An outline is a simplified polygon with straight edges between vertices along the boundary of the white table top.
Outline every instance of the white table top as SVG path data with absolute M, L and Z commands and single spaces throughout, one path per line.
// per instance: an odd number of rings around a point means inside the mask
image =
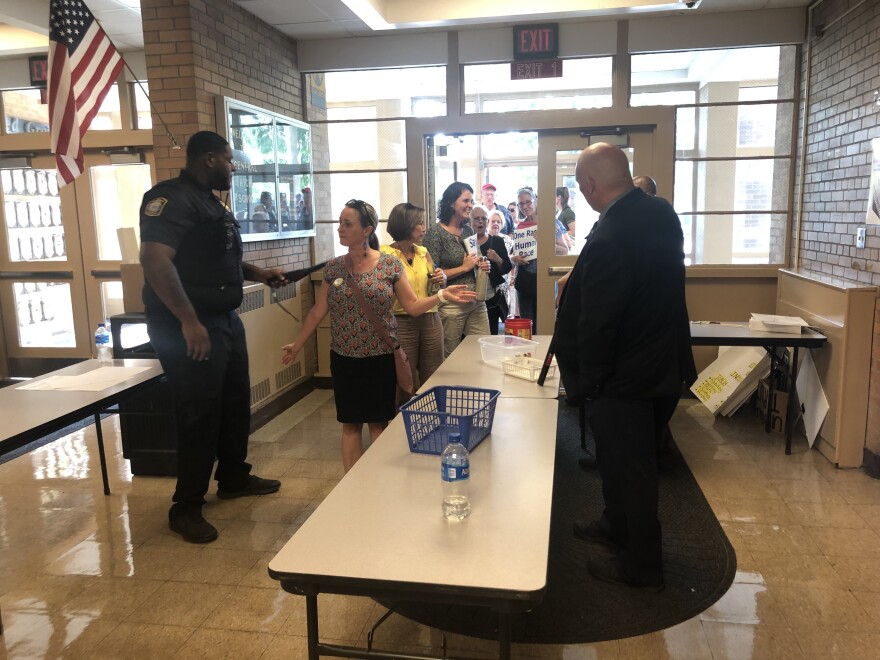
M 155 379 L 161 376 L 163 372 L 158 360 L 144 359 L 114 360 L 114 365 L 130 367 L 148 367 L 145 371 L 138 373 L 119 384 L 100 391 L 23 390 L 17 385 L 11 385 L 0 389 L 0 409 L 3 415 L 3 423 L 0 429 L 0 443 L 7 440 L 69 415 L 83 411 L 83 417 L 88 413 L 89 409 L 120 394 L 133 387 Z M 33 380 L 38 380 L 61 375 L 77 375 L 102 367 L 97 360 L 92 359 L 75 364 L 39 377 Z
M 479 342 L 480 336 L 467 336 L 431 377 L 418 391 L 423 392 L 432 387 L 440 385 L 457 385 L 499 390 L 502 398 L 533 398 L 554 399 L 558 398 L 560 382 L 557 368 L 555 377 L 546 379 L 544 386 L 540 386 L 533 382 L 505 374 L 500 363 L 486 364 L 482 359 L 482 352 Z M 549 348 L 551 335 L 536 335 L 531 339 L 539 343 L 534 356 L 538 360 L 543 361 Z
M 378 439 L 269 564 L 270 575 L 279 580 L 288 579 L 303 584 L 330 576 L 336 581 L 397 582 L 427 585 L 441 589 L 488 590 L 534 595 L 545 588 L 556 438 L 557 401 L 533 398 L 498 398 L 492 433 L 471 453 L 470 519 L 452 524 L 442 517 L 442 497 L 439 456 L 410 453 L 402 416 L 398 415 Z

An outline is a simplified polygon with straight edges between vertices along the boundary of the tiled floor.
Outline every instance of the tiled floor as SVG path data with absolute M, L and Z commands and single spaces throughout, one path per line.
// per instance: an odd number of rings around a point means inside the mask
M 0 605 L 6 630 L 0 641 L 0 658 L 265 658 L 305 658 L 305 611 L 303 599 L 283 592 L 267 575 L 267 562 L 342 477 L 338 428 L 330 392 L 316 391 L 255 434 L 250 447 L 256 473 L 282 479 L 282 491 L 272 496 L 219 502 L 212 494 L 204 513 L 221 531 L 219 540 L 206 546 L 188 545 L 167 529 L 167 511 L 174 481 L 164 478 L 131 477 L 121 456 L 115 417 L 103 422 L 109 450 L 112 496 L 103 496 L 93 427 L 0 466 Z M 699 403 L 684 400 L 673 422 L 674 435 L 737 551 L 740 572 L 728 593 L 706 612 L 673 628 L 641 637 L 581 646 L 514 646 L 516 658 L 598 658 L 880 658 L 880 483 L 855 470 L 837 470 L 800 438 L 792 457 L 783 454 L 781 436 L 767 436 L 747 410 L 732 420 L 712 418 Z M 385 609 L 366 598 L 321 596 L 322 637 L 362 644 L 371 624 Z M 440 642 L 439 633 L 394 615 L 379 631 L 377 645 L 425 653 Z M 480 640 L 450 636 L 450 654 L 493 655 L 496 646 Z

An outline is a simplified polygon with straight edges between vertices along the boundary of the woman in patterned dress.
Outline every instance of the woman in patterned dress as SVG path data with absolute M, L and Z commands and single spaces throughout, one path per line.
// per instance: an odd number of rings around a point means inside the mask
M 347 472 L 363 453 L 362 434 L 364 424 L 368 425 L 371 443 L 377 438 L 397 412 L 395 403 L 396 381 L 393 352 L 382 339 L 352 293 L 349 272 L 365 300 L 396 343 L 397 328 L 393 310 L 395 295 L 406 314 L 417 316 L 447 302 L 464 303 L 474 300 L 474 293 L 463 286 L 451 286 L 432 296 L 417 298 L 403 272 L 403 266 L 397 257 L 381 253 L 376 235 L 378 217 L 372 205 L 353 199 L 346 203 L 339 217 L 338 233 L 341 244 L 349 249 L 347 255 L 329 260 L 323 270 L 323 284 L 317 291 L 315 304 L 304 320 L 302 329 L 294 342 L 283 347 L 282 362 L 287 365 L 294 361 L 306 341 L 329 311 L 331 326 L 331 370 L 338 419 L 342 424 L 342 465 Z

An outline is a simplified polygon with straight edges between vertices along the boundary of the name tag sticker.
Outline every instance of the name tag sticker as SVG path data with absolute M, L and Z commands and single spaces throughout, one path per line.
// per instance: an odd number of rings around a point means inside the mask
M 146 206 L 144 212 L 145 216 L 155 217 L 161 214 L 168 200 L 162 197 L 151 200 Z

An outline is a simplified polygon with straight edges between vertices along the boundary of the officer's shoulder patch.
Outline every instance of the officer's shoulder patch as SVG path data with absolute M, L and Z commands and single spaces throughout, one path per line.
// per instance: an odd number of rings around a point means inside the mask
M 168 201 L 167 198 L 159 197 L 149 201 L 145 207 L 144 211 L 144 215 L 153 217 L 161 215 L 164 208 Z

